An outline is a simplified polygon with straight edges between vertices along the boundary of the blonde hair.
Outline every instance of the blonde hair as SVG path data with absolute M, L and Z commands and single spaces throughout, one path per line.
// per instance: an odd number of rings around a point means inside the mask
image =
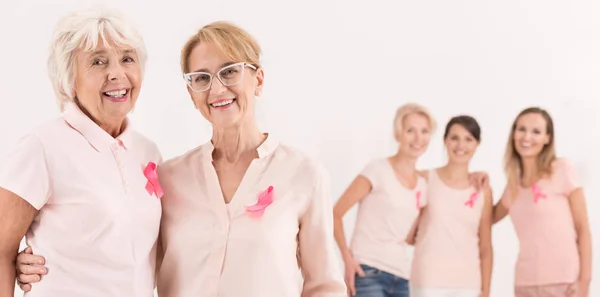
M 259 62 L 261 53 L 261 49 L 257 42 L 249 33 L 233 24 L 225 21 L 218 21 L 209 24 L 203 27 L 186 42 L 181 52 L 181 69 L 184 74 L 190 72 L 189 65 L 189 58 L 193 49 L 201 43 L 209 43 L 215 46 L 229 59 L 236 62 L 246 62 L 251 64 L 257 68 L 261 68 Z
M 126 45 L 135 49 L 142 72 L 144 72 L 147 54 L 144 42 L 141 36 L 131 23 L 130 23 L 118 12 L 111 10 L 92 9 L 70 13 L 58 21 L 51 40 L 50 52 L 47 64 L 49 75 L 61 112 L 66 104 L 74 99 L 73 89 L 75 80 L 75 59 L 77 50 L 91 51 L 98 46 L 98 41 L 101 40 L 106 47 L 110 49 L 110 41 L 118 46 Z
M 431 131 L 432 134 L 435 130 L 437 125 L 436 121 L 428 110 L 424 107 L 418 104 L 414 103 L 408 103 L 403 105 L 397 109 L 394 121 L 394 137 L 400 134 L 403 128 L 404 119 L 411 114 L 419 114 L 426 117 L 428 119 Z
M 507 143 L 504 161 L 504 168 L 510 190 L 512 190 L 513 198 L 520 183 L 520 179 L 522 178 L 522 160 L 515 147 L 514 140 L 514 136 L 518 121 L 523 115 L 530 114 L 538 114 L 542 116 L 546 122 L 546 132 L 549 136 L 549 142 L 545 145 L 540 153 L 537 157 L 537 171 L 544 176 L 552 174 L 552 163 L 556 158 L 556 154 L 554 138 L 554 127 L 552 118 L 546 110 L 536 107 L 530 107 L 520 112 L 513 122 Z

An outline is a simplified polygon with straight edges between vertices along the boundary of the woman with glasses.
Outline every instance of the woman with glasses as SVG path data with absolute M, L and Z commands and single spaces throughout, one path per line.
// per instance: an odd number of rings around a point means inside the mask
M 215 22 L 200 29 L 184 46 L 181 57 L 181 66 L 193 104 L 213 127 L 213 134 L 210 141 L 162 164 L 158 171 L 163 190 L 162 207 L 160 262 L 157 283 L 159 296 L 177 297 L 202 296 L 237 297 L 345 297 L 346 290 L 336 257 L 333 230 L 332 210 L 328 176 L 324 168 L 298 151 L 277 141 L 275 136 L 259 131 L 254 114 L 255 102 L 264 85 L 264 72 L 260 65 L 260 48 L 254 39 L 244 30 L 225 22 Z

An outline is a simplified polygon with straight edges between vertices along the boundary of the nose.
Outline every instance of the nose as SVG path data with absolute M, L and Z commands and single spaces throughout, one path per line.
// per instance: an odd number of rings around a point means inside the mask
M 226 89 L 226 88 L 222 83 L 217 77 L 213 77 L 210 88 L 210 95 L 218 95 L 223 93 Z
M 126 76 L 126 72 L 124 67 L 119 63 L 114 63 L 109 67 L 108 72 L 108 80 L 113 81 L 118 81 L 125 78 Z

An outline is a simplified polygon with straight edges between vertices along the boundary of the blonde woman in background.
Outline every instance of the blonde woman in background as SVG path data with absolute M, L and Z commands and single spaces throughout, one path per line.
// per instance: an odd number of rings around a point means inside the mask
M 512 126 L 506 149 L 505 166 L 508 182 L 500 201 L 494 208 L 494 223 L 502 220 L 506 215 L 510 216 L 518 237 L 520 249 L 515 271 L 515 297 L 588 297 L 591 277 L 591 263 L 592 259 L 591 238 L 584 193 L 583 189 L 574 167 L 567 159 L 556 157 L 554 128 L 552 118 L 545 110 L 536 107 L 523 110 L 516 118 Z
M 405 239 L 425 202 L 427 187 L 425 179 L 421 176 L 415 166 L 418 159 L 428 148 L 431 136 L 436 126 L 435 120 L 425 108 L 419 105 L 410 103 L 399 108 L 394 119 L 394 136 L 399 145 L 399 150 L 394 156 L 372 160 L 353 181 L 338 200 L 334 208 L 334 218 L 335 236 L 345 264 L 345 281 L 350 295 L 360 297 L 409 297 L 410 258 Z M 347 211 L 358 203 L 359 207 L 356 223 L 350 246 L 347 243 L 342 220 Z

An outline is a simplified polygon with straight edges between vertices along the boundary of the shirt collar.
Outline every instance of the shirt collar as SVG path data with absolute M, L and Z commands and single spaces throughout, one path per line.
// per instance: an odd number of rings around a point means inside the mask
M 279 143 L 273 136 L 268 133 L 265 133 L 266 137 L 265 141 L 258 146 L 257 151 L 259 160 L 265 158 L 272 154 L 278 147 Z M 201 149 L 201 153 L 212 160 L 212 154 L 214 150 L 214 146 L 212 142 L 213 141 L 209 141 L 203 145 Z
M 62 114 L 63 119 L 74 129 L 78 131 L 97 151 L 103 151 L 111 149 L 111 145 L 118 145 L 122 146 L 126 149 L 130 149 L 132 144 L 131 127 L 129 119 L 125 118 L 125 128 L 121 134 L 116 138 L 114 138 L 93 121 L 85 114 L 82 111 L 73 101 L 72 103 L 67 104 Z

